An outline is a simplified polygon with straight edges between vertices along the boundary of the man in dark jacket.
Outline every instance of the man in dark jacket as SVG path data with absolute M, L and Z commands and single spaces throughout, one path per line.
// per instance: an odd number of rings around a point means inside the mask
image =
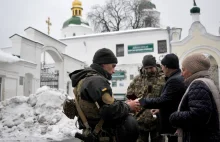
M 70 74 L 72 82 L 72 86 L 74 87 L 74 93 L 76 96 L 77 101 L 83 112 L 89 124 L 91 131 L 93 131 L 102 118 L 103 121 L 104 119 L 104 123 L 101 130 L 105 130 L 97 134 L 93 134 L 98 137 L 99 141 L 103 141 L 107 142 L 109 141 L 113 141 L 114 136 L 116 137 L 116 141 L 124 141 L 135 142 L 138 136 L 138 126 L 136 121 L 133 117 L 129 116 L 129 112 L 136 111 L 137 107 L 138 109 L 139 103 L 137 100 L 133 101 L 129 101 L 125 103 L 120 101 L 115 101 L 110 84 L 108 80 L 111 80 L 112 74 L 114 73 L 117 62 L 117 58 L 111 50 L 104 48 L 98 50 L 95 54 L 93 58 L 93 62 L 88 69 L 78 70 Z M 80 124 L 85 136 L 90 135 L 86 131 L 85 125 L 81 124 L 84 122 L 80 123 Z M 121 127 L 122 123 L 125 126 Z M 127 139 L 121 139 L 125 137 Z
M 159 109 L 159 114 L 161 122 L 161 134 L 166 134 L 168 138 L 168 142 L 177 142 L 177 137 L 172 135 L 175 133 L 176 129 L 172 127 L 170 123 L 169 122 L 169 118 L 171 114 L 177 110 L 180 101 L 185 91 L 185 87 L 183 82 L 183 78 L 181 75 L 181 71 L 179 68 L 179 61 L 178 57 L 174 54 L 168 54 L 162 59 L 161 63 L 162 65 L 162 69 L 166 77 L 166 83 L 162 91 L 162 93 L 160 97 L 154 98 L 143 98 L 139 100 L 140 103 L 143 107 L 151 109 Z

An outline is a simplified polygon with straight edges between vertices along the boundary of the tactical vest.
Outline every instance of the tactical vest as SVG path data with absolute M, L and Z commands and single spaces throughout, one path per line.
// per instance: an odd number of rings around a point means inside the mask
M 92 129 L 96 129 L 96 127 L 101 127 L 102 127 L 102 124 L 100 124 L 101 120 L 100 122 L 101 119 L 99 115 L 99 109 L 100 107 L 97 102 L 93 103 L 89 102 L 85 100 L 81 99 L 81 89 L 82 85 L 86 78 L 91 76 L 98 75 L 96 74 L 91 74 L 93 75 L 89 75 L 85 78 L 79 81 L 79 82 L 75 88 L 74 89 L 74 93 L 76 97 L 75 99 L 77 99 L 80 106 L 84 114 L 87 119 L 89 124 Z M 104 130 L 101 128 L 101 130 L 98 135 L 99 141 L 100 142 L 116 142 L 115 137 L 113 133 L 111 133 L 109 132 L 113 130 L 112 129 L 106 130 Z M 84 136 L 85 135 L 88 135 L 89 132 L 84 128 L 86 127 L 82 127 Z M 81 124 L 80 119 L 78 119 L 79 123 L 79 125 L 82 125 L 82 122 Z
M 75 88 L 74 89 L 74 93 L 79 104 L 82 110 L 88 121 L 91 120 L 97 120 L 97 123 L 100 119 L 99 114 L 99 109 L 98 111 L 99 106 L 96 106 L 99 104 L 92 103 L 85 100 L 81 99 L 81 87 L 83 83 L 83 82 L 87 77 L 83 79 L 79 81 L 79 82 Z

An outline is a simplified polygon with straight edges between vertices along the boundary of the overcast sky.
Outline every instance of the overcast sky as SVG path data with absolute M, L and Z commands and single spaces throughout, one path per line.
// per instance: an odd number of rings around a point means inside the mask
M 61 34 L 60 34 L 63 22 L 71 17 L 71 5 L 73 0 L 1 0 L 0 9 L 0 18 L 1 16 L 0 25 L 0 47 L 4 47 L 11 46 L 11 43 L 9 39 L 10 36 L 16 33 L 24 35 L 24 29 L 30 26 L 39 30 L 43 32 L 47 33 L 47 29 L 46 20 L 48 16 L 51 18 L 52 25 L 51 30 L 51 36 L 59 39 Z M 189 12 L 193 4 L 193 0 L 152 0 L 152 2 L 156 4 L 158 12 L 161 12 L 161 25 L 165 26 L 178 27 L 182 28 L 183 32 L 182 36 L 185 37 L 188 33 L 192 20 Z M 201 16 L 200 16 L 202 24 L 206 27 L 207 31 L 212 34 L 219 35 L 220 17 L 220 0 L 197 0 L 197 4 L 201 9 Z M 86 18 L 87 11 L 90 11 L 91 7 L 96 4 L 104 4 L 105 0 L 81 0 L 83 4 L 84 11 L 83 12 L 83 17 Z

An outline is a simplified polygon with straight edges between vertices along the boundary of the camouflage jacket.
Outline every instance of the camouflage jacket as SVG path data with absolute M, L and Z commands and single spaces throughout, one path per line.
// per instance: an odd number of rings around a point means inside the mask
M 164 86 L 165 82 L 165 77 L 163 73 L 160 68 L 157 68 L 157 73 L 156 71 L 155 75 L 149 76 L 148 75 L 144 73 L 140 73 L 140 75 L 137 75 L 134 79 L 130 84 L 127 90 L 127 98 L 130 99 L 134 99 L 144 97 L 150 98 L 159 97 Z M 139 124 L 141 130 L 148 131 L 149 131 L 153 130 L 157 128 L 157 124 L 158 120 L 155 119 L 152 115 L 150 111 L 150 109 L 146 109 L 142 108 L 143 110 L 142 109 L 139 113 L 135 114 L 135 116 Z

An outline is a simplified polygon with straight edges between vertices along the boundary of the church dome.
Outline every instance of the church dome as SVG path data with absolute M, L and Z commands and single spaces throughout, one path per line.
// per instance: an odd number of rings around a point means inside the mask
M 200 14 L 200 9 L 197 5 L 195 0 L 194 1 L 194 5 L 192 9 L 190 11 L 191 14 L 196 14 L 196 13 Z
M 76 16 L 72 16 L 71 18 L 64 22 L 63 27 L 63 28 L 67 27 L 72 24 L 75 25 L 84 25 L 89 26 L 89 23 L 85 21 L 80 17 Z
M 196 6 L 194 7 L 190 10 L 190 12 L 191 14 L 200 13 L 200 8 Z
M 73 7 L 81 7 L 82 6 L 82 2 L 78 0 L 74 0 L 72 4 Z

